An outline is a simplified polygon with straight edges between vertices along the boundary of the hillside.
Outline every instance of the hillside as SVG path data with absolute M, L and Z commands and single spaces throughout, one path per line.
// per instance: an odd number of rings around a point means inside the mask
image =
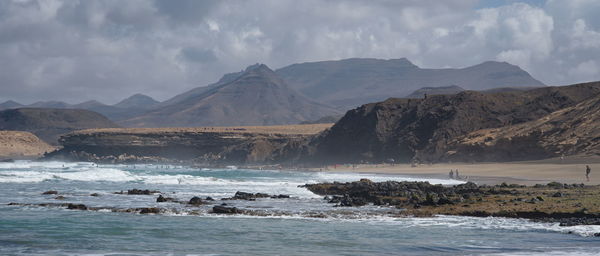
M 558 157 L 564 155 L 600 155 L 600 94 L 592 98 L 584 101 L 574 106 L 559 110 L 536 120 L 515 125 L 491 129 L 479 130 L 451 141 L 445 158 L 449 160 L 460 161 L 467 159 L 476 159 L 480 161 L 491 161 L 524 160 L 536 158 Z
M 466 90 L 460 87 L 461 86 L 451 85 L 453 86 L 431 87 L 424 87 L 416 90 L 410 94 L 404 97 L 405 98 L 424 98 L 425 95 L 448 95 L 460 93 L 461 92 Z
M 31 133 L 19 131 L 0 131 L 0 159 L 28 159 L 41 157 L 45 153 L 55 149 Z
M 192 90 L 174 98 L 171 105 L 167 105 L 140 116 L 119 123 L 131 127 L 178 127 L 211 126 L 256 125 L 270 125 L 295 124 L 309 120 L 315 120 L 321 117 L 338 113 L 333 108 L 311 101 L 288 87 L 286 83 L 265 65 L 255 65 L 250 67 L 232 81 L 223 81 L 203 90 Z
M 98 128 L 119 127 L 101 114 L 87 110 L 73 109 L 53 109 L 31 108 L 20 108 L 0 111 L 0 130 L 27 131 L 33 133 L 41 139 L 52 145 L 56 145 L 58 137 L 63 134 L 76 130 L 92 128 Z
M 527 72 L 516 66 L 508 63 L 488 61 L 474 66 L 458 69 L 428 69 L 417 67 L 406 58 L 389 60 L 375 59 L 349 59 L 334 61 L 311 62 L 291 65 L 277 70 L 276 73 L 286 81 L 291 88 L 295 89 L 313 99 L 341 108 L 354 107 L 367 103 L 380 101 L 392 97 L 401 97 L 423 87 L 435 87 L 456 85 L 468 90 L 484 90 L 499 87 L 513 86 L 517 87 L 530 86 L 543 86 L 544 84 L 530 76 Z
M 453 95 L 437 95 L 422 99 L 390 99 L 377 103 L 367 104 L 350 111 L 330 129 L 312 140 L 307 150 L 309 154 L 308 160 L 316 162 L 344 163 L 365 161 L 379 162 L 391 159 L 403 161 L 439 161 L 446 158 L 449 143 L 454 139 L 482 129 L 503 127 L 537 120 L 556 111 L 573 106 L 600 94 L 600 82 L 595 82 L 570 86 L 541 88 L 523 92 L 513 92 L 490 94 L 468 91 Z

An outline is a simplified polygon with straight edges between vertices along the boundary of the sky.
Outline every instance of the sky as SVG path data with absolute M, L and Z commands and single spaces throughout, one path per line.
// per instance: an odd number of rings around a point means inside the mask
M 41 100 L 55 100 L 77 103 L 92 99 L 111 104 L 136 93 L 143 93 L 162 101 L 189 89 L 215 82 L 225 73 L 237 72 L 254 63 L 264 63 L 274 69 L 295 63 L 360 57 L 390 59 L 405 57 L 422 68 L 461 68 L 490 60 L 503 61 L 520 66 L 539 80 L 549 85 L 563 85 L 600 79 L 600 0 L 537 0 L 533 1 L 453 0 L 438 1 L 418 0 L 262 0 L 233 1 L 193 0 L 132 0 L 124 1 L 102 0 L 0 0 L 0 101 L 13 100 L 26 104 Z

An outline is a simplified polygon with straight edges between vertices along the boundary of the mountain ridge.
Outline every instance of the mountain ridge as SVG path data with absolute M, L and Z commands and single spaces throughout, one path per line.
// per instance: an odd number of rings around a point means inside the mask
M 225 80 L 201 91 L 194 89 L 183 93 L 175 103 L 149 112 L 144 115 L 120 122 L 125 125 L 133 127 L 205 126 L 260 125 L 293 124 L 308 120 L 317 119 L 322 116 L 338 113 L 334 109 L 308 99 L 287 87 L 285 82 L 263 63 L 246 68 L 242 74 L 234 78 L 230 76 Z

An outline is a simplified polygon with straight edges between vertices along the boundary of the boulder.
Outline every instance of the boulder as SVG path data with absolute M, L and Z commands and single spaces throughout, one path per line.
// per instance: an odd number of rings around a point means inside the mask
M 82 204 L 74 204 L 70 203 L 67 205 L 67 209 L 74 210 L 88 210 L 88 207 L 86 205 Z
M 152 207 L 153 208 L 139 208 L 139 213 L 142 214 L 159 214 L 160 212 L 160 208 L 156 208 Z
M 193 205 L 199 205 L 204 204 L 203 200 L 199 197 L 195 196 L 189 200 L 188 203 L 188 204 Z
M 240 214 L 245 212 L 235 207 L 216 206 L 215 206 L 213 208 L 213 213 L 220 214 Z

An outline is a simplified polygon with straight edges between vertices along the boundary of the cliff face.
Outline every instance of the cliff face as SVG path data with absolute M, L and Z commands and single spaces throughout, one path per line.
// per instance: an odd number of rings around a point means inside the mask
M 536 120 L 515 125 L 491 129 L 485 129 L 473 132 L 451 141 L 448 146 L 449 150 L 444 157 L 447 160 L 463 161 L 467 159 L 477 159 L 484 161 L 526 160 L 533 158 L 556 157 L 564 155 L 600 155 L 600 94 L 574 106 L 559 110 Z
M 363 161 L 376 162 L 386 161 L 390 159 L 397 161 L 441 161 L 447 158 L 448 145 L 457 138 L 482 129 L 503 127 L 533 121 L 557 111 L 577 104 L 600 94 L 600 82 L 568 86 L 542 88 L 524 92 L 518 92 L 487 94 L 469 91 L 463 92 L 456 95 L 441 95 L 431 96 L 425 99 L 389 99 L 379 103 L 367 104 L 350 111 L 330 129 L 312 140 L 309 147 L 307 157 L 309 161 L 325 163 L 347 163 Z M 530 159 L 548 156 L 547 152 L 536 155 L 532 152 Z
M 71 160 L 103 162 L 139 162 L 180 161 L 198 164 L 267 164 L 285 160 L 286 156 L 291 155 L 289 152 L 305 141 L 313 134 L 329 126 L 327 125 L 297 125 L 302 129 L 306 128 L 308 131 L 283 130 L 275 128 L 271 131 L 252 128 L 232 127 L 228 128 L 220 127 L 195 128 L 133 129 L 101 129 L 77 131 L 60 138 L 63 149 L 47 155 L 47 159 L 58 159 L 65 158 Z

